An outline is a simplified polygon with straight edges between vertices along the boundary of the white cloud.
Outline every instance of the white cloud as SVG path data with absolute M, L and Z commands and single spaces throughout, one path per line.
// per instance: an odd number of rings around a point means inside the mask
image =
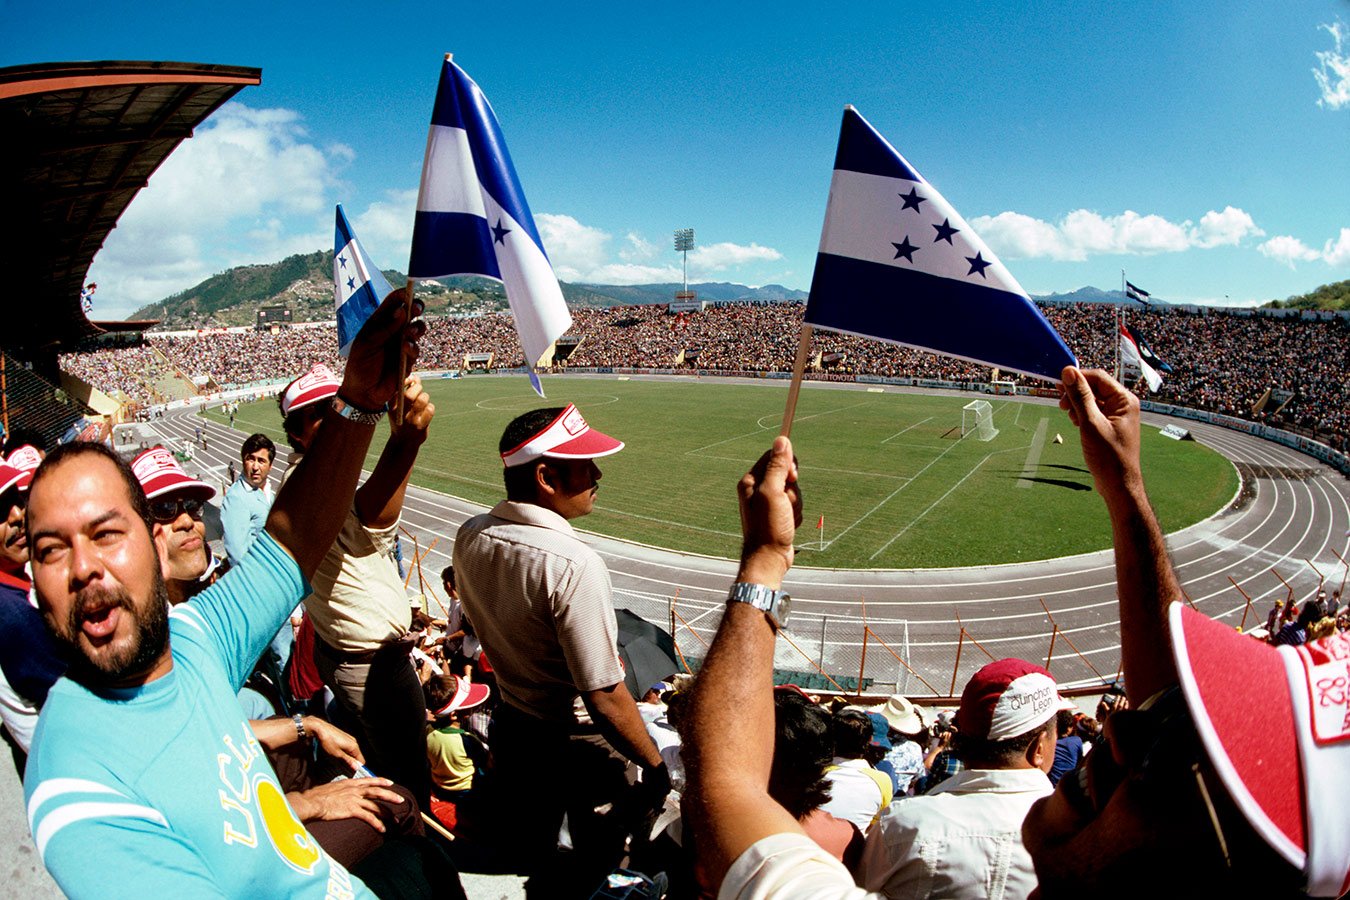
M 377 264 L 384 268 L 406 269 L 412 234 L 418 192 L 416 188 L 386 192 L 385 199 L 373 202 L 363 212 L 353 216 L 351 210 L 346 210 L 358 238 Z
M 1350 265 L 1350 228 L 1342 228 L 1336 238 L 1328 239 L 1320 251 L 1306 244 L 1298 238 L 1285 235 L 1275 237 L 1261 244 L 1257 249 L 1264 255 L 1293 268 L 1296 262 L 1304 262 L 1321 260 L 1333 267 Z
M 1317 251 L 1307 246 L 1300 240 L 1292 236 L 1282 235 L 1271 238 L 1258 246 L 1258 250 L 1264 255 L 1288 266 L 1292 269 L 1296 261 L 1308 261 L 1318 259 L 1321 254 Z
M 1343 52 L 1343 43 L 1350 35 L 1344 23 L 1338 20 L 1334 23 L 1320 25 L 1319 28 L 1327 31 L 1332 37 L 1334 44 L 1334 50 L 1315 52 L 1320 66 L 1312 70 L 1321 94 L 1317 105 L 1335 110 L 1350 106 L 1350 54 Z
M 541 236 L 556 273 L 562 281 L 604 284 L 632 284 L 673 282 L 682 279 L 682 267 L 674 263 L 659 265 L 643 261 L 652 260 L 660 253 L 657 246 L 633 231 L 626 235 L 624 245 L 614 255 L 611 250 L 612 235 L 604 230 L 583 224 L 570 215 L 542 213 L 535 216 Z M 709 273 L 730 270 L 760 262 L 782 259 L 780 251 L 753 243 L 746 245 L 723 242 L 695 249 L 689 255 L 690 279 L 703 278 Z
M 757 261 L 775 261 L 782 258 L 782 254 L 776 250 L 753 243 L 748 246 L 725 242 L 703 246 L 697 246 L 690 254 L 690 263 L 703 270 L 719 271 Z
M 1073 210 L 1056 224 L 1011 211 L 976 218 L 970 223 L 996 253 L 1009 258 L 1045 258 L 1067 261 L 1082 261 L 1095 254 L 1148 255 L 1239 244 L 1244 238 L 1264 235 L 1250 215 L 1229 205 L 1222 212 L 1208 211 L 1196 226 L 1189 219 L 1178 223 L 1153 214 L 1144 215 L 1129 209 L 1116 216 L 1104 216 L 1094 211 L 1083 209 Z
M 109 317 L 124 315 L 140 306 L 189 287 L 212 274 L 242 263 L 272 261 L 297 252 L 308 252 L 331 243 L 331 226 L 326 225 L 329 192 L 337 184 L 337 171 L 355 156 L 350 147 L 338 143 L 321 149 L 310 141 L 299 114 L 288 109 L 254 109 L 235 102 L 225 105 L 169 157 L 129 207 L 90 270 L 90 278 L 100 284 L 95 313 Z

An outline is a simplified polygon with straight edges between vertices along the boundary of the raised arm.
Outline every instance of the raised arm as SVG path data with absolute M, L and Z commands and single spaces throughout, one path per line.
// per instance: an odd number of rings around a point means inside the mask
M 1104 371 L 1068 367 L 1063 370 L 1060 403 L 1079 430 L 1085 462 L 1092 473 L 1096 489 L 1105 501 L 1112 525 L 1119 606 L 1123 669 L 1129 701 L 1134 706 L 1178 680 L 1169 649 L 1166 609 L 1170 602 L 1181 597 L 1179 585 L 1169 559 L 1163 534 L 1146 495 L 1140 462 L 1139 400 Z
M 764 612 L 741 602 L 729 606 L 695 684 L 684 751 L 689 783 L 688 807 L 699 842 L 700 862 L 710 887 L 719 886 L 732 863 L 755 842 L 772 834 L 802 831 L 794 818 L 767 793 L 775 739 L 772 671 L 776 632 Z M 794 558 L 793 537 L 801 519 L 801 499 L 790 441 L 781 436 L 738 485 L 744 543 L 737 580 L 778 589 Z
M 386 528 L 398 522 L 411 472 L 435 411 L 434 407 L 416 375 L 411 375 L 404 384 L 405 416 L 402 426 L 392 426 L 391 435 L 371 475 L 356 492 L 355 505 L 357 516 L 363 525 L 373 529 Z
M 307 579 L 311 576 L 335 539 L 350 508 L 360 471 L 375 428 L 374 424 L 360 424 L 329 408 L 313 443 L 274 501 L 266 528 L 296 561 Z M 417 342 L 426 326 L 419 318 L 422 304 L 414 300 L 413 320 L 408 319 L 405 288 L 391 293 L 365 324 L 353 345 L 337 399 L 361 411 L 383 410 L 396 393 L 401 382 L 403 359 L 410 363 L 417 358 Z

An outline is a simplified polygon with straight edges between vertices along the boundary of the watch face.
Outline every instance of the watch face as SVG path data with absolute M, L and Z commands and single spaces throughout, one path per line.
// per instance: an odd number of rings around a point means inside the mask
M 792 597 L 786 593 L 782 593 L 780 597 L 778 604 L 775 618 L 780 628 L 787 628 L 792 605 Z

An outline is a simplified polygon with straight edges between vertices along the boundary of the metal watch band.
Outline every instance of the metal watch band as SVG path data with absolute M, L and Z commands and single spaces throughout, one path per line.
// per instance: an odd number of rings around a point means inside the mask
M 379 423 L 385 414 L 384 410 L 373 412 L 362 410 L 352 405 L 335 394 L 331 401 L 331 408 L 340 416 L 357 424 L 368 425 L 374 425 Z
M 776 631 L 786 626 L 790 609 L 791 597 L 786 591 L 776 591 L 764 585 L 746 582 L 734 582 L 728 594 L 728 603 L 736 602 L 745 603 L 763 611 Z

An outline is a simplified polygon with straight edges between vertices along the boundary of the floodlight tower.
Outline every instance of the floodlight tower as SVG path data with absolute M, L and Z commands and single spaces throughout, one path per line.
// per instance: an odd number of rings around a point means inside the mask
M 687 278 L 687 262 L 688 252 L 694 248 L 694 228 L 685 228 L 674 231 L 674 250 L 683 254 L 683 286 L 682 295 L 688 295 Z

